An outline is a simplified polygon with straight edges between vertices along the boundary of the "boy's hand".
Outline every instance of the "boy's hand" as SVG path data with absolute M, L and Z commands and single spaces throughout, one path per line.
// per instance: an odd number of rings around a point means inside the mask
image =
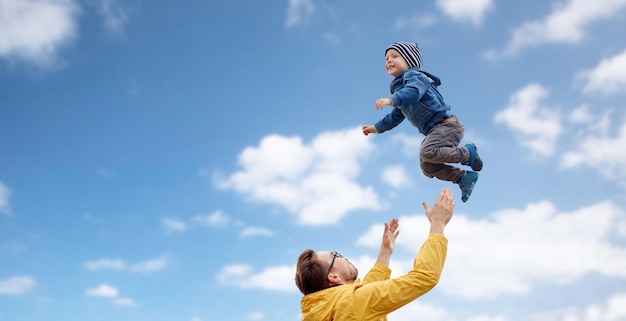
M 393 106 L 393 103 L 391 99 L 389 98 L 379 98 L 375 103 L 375 107 L 377 110 L 381 110 L 384 106 Z
M 375 134 L 378 133 L 376 129 L 373 125 L 366 125 L 362 127 L 362 131 L 366 136 L 371 133 L 371 134 Z

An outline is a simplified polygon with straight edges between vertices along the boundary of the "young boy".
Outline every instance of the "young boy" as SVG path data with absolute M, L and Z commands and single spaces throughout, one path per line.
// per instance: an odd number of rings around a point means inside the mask
M 459 185 L 462 193 L 461 201 L 466 202 L 471 194 L 478 177 L 478 172 L 482 169 L 483 163 L 477 152 L 477 148 L 473 143 L 469 143 L 462 147 L 459 145 L 464 135 L 464 128 L 461 122 L 450 110 L 437 88 L 441 83 L 439 78 L 420 69 L 422 65 L 422 58 L 417 44 L 410 42 L 397 42 L 390 45 L 385 51 L 386 69 L 388 74 L 394 77 L 390 86 L 391 94 L 390 98 L 380 98 L 375 103 L 375 109 L 380 110 L 385 106 L 392 106 L 393 110 L 374 125 L 366 125 L 361 128 L 365 135 L 373 133 L 382 133 L 395 127 L 406 118 L 425 136 L 420 149 L 420 165 L 424 175 L 431 178 L 436 177 L 441 180 L 450 181 Z M 465 171 L 448 163 L 457 163 L 470 166 L 473 171 Z

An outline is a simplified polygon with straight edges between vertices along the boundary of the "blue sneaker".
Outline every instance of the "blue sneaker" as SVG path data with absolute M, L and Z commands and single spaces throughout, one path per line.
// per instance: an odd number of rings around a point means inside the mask
M 469 151 L 470 155 L 468 161 L 461 163 L 463 165 L 469 165 L 472 169 L 474 171 L 479 171 L 483 168 L 483 163 L 480 157 L 477 152 L 477 148 L 475 144 L 473 143 L 469 143 L 465 145 L 465 147 Z
M 457 184 L 458 184 L 462 192 L 462 196 L 461 198 L 463 202 L 467 202 L 467 201 L 471 195 L 472 192 L 476 182 L 477 182 L 478 177 L 478 173 L 470 171 L 466 171 L 466 174 L 458 179 L 456 183 Z

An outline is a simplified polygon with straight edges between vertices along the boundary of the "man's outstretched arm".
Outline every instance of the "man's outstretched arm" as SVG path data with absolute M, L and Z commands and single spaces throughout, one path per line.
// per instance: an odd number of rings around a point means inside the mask
M 447 240 L 443 234 L 444 228 L 452 217 L 454 206 L 454 198 L 451 189 L 447 188 L 442 190 L 432 209 L 424 202 L 423 205 L 427 216 L 430 222 L 430 233 L 427 239 L 423 244 L 414 261 L 413 269 L 405 275 L 385 281 L 365 284 L 355 291 L 354 305 L 362 308 L 359 312 L 361 320 L 376 320 L 412 301 L 431 290 L 438 282 L 442 272 L 447 252 Z
M 377 260 L 374 266 L 363 279 L 363 283 L 378 281 L 389 279 L 391 271 L 388 267 L 389 267 L 390 258 L 395 248 L 395 242 L 399 233 L 398 226 L 399 226 L 398 221 L 395 217 L 389 223 L 385 222 L 381 245 Z

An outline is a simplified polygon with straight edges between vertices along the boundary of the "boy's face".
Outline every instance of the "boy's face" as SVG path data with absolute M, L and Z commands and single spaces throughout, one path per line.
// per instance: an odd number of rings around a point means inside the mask
M 388 74 L 394 77 L 396 77 L 409 68 L 407 63 L 397 50 L 393 49 L 389 49 L 386 53 L 385 57 L 386 63 L 385 67 Z

